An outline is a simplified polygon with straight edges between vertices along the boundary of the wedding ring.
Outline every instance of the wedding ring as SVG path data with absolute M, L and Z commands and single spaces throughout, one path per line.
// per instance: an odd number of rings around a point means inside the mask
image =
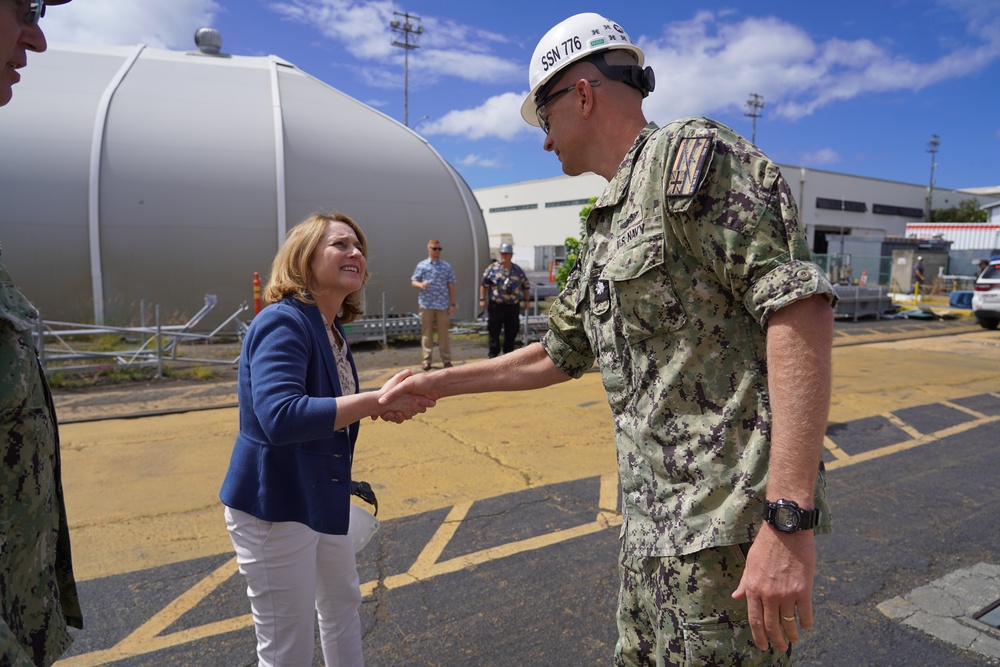
M 793 622 L 796 620 L 794 616 L 788 617 L 781 616 L 780 618 L 785 621 Z

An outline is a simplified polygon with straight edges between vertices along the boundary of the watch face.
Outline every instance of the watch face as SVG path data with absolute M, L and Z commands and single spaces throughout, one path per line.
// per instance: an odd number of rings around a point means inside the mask
M 788 529 L 792 529 L 797 527 L 799 523 L 797 513 L 791 508 L 780 506 L 776 508 L 775 515 L 775 524 L 779 527 L 783 527 Z

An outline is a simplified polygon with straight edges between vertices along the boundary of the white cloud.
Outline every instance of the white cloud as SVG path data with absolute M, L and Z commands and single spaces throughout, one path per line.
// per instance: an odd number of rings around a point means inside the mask
M 710 12 L 700 12 L 690 21 L 669 24 L 660 37 L 644 37 L 637 40 L 646 54 L 647 63 L 657 74 L 659 89 L 648 98 L 646 106 L 648 116 L 662 122 L 689 115 L 741 110 L 750 92 L 762 94 L 766 104 L 786 94 L 806 89 L 822 71 L 811 61 L 818 48 L 802 29 L 774 18 L 754 18 L 731 24 L 719 22 Z
M 506 40 L 500 35 L 445 19 L 430 16 L 412 20 L 413 28 L 422 28 L 422 34 L 403 34 L 392 30 L 390 22 L 406 20 L 395 13 L 402 10 L 391 0 L 360 2 L 352 0 L 293 0 L 286 2 L 274 2 L 269 6 L 276 12 L 292 20 L 312 26 L 341 45 L 354 57 L 366 64 L 362 71 L 363 78 L 371 85 L 381 87 L 398 87 L 398 77 L 386 78 L 384 64 L 402 65 L 404 57 L 408 58 L 412 85 L 416 87 L 435 84 L 441 77 L 453 77 L 471 81 L 495 83 L 499 81 L 519 79 L 522 75 L 522 66 L 490 53 L 490 48 Z M 402 47 L 394 46 L 393 41 L 419 45 L 405 54 Z
M 741 111 L 750 92 L 762 94 L 772 115 L 794 119 L 806 116 L 829 104 L 871 93 L 901 90 L 916 91 L 939 82 L 970 74 L 1000 57 L 1000 24 L 994 18 L 993 31 L 979 24 L 969 29 L 979 43 L 953 51 L 929 62 L 919 62 L 892 53 L 869 40 L 832 39 L 819 44 L 798 27 L 775 17 L 747 18 L 730 24 L 710 12 L 700 12 L 691 20 L 667 25 L 662 36 L 637 39 L 658 76 L 661 93 L 654 92 L 647 102 L 647 114 L 661 122 L 686 115 Z
M 449 112 L 439 120 L 429 122 L 422 126 L 422 134 L 429 136 L 434 135 L 454 135 L 469 139 L 481 139 L 492 137 L 508 140 L 533 129 L 539 131 L 526 124 L 520 115 L 520 107 L 526 93 L 506 93 L 490 98 L 477 108 Z
M 193 36 L 198 28 L 211 25 L 220 8 L 215 0 L 105 0 L 85 0 L 51 8 L 46 13 L 43 26 L 48 41 L 113 45 L 128 45 L 141 43 L 151 47 L 181 49 L 194 47 Z
M 827 105 L 872 93 L 903 90 L 918 91 L 933 84 L 973 73 L 1000 58 L 1000 20 L 995 9 L 967 0 L 951 0 L 953 10 L 961 11 L 968 21 L 968 44 L 922 63 L 894 53 L 872 41 L 832 39 L 819 43 L 799 27 L 776 17 L 742 18 L 732 12 L 699 12 L 691 20 L 667 24 L 660 35 L 635 37 L 657 75 L 658 89 L 645 101 L 646 116 L 661 123 L 685 116 L 743 112 L 750 92 L 762 95 L 770 115 L 792 119 L 804 117 Z M 476 109 L 450 112 L 436 129 L 439 133 L 463 135 L 473 138 L 492 136 L 509 139 L 520 133 L 516 128 L 520 121 L 514 94 L 496 96 Z M 821 151 L 813 156 L 817 160 L 839 160 L 839 156 Z
M 352 55 L 362 61 L 384 61 L 400 50 L 391 44 L 389 23 L 394 19 L 395 4 L 389 0 L 377 0 L 369 2 L 354 2 L 347 0 L 292 0 L 288 2 L 272 2 L 269 6 L 275 12 L 297 22 L 312 26 L 326 36 L 335 40 Z
M 506 166 L 499 159 L 493 158 L 486 158 L 477 154 L 470 154 L 458 160 L 458 164 L 465 167 L 473 167 L 496 168 Z
M 801 156 L 801 162 L 805 165 L 827 165 L 836 163 L 841 161 L 841 157 L 835 150 L 828 148 L 824 148 L 817 151 L 806 153 Z

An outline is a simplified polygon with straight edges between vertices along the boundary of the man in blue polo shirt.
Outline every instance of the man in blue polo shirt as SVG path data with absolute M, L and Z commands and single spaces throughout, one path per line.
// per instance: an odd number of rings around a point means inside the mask
M 418 263 L 411 277 L 411 285 L 420 291 L 418 300 L 421 323 L 422 367 L 425 372 L 431 369 L 434 340 L 434 330 L 437 330 L 438 344 L 443 365 L 447 368 L 452 366 L 449 335 L 450 317 L 454 312 L 456 304 L 456 277 L 450 264 L 441 259 L 442 246 L 439 240 L 432 239 L 427 243 L 428 258 Z

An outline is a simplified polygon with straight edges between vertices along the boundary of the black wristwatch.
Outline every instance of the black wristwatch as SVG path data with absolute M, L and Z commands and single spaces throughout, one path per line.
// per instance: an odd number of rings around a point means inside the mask
M 770 524 L 779 531 L 790 533 L 802 530 L 809 530 L 815 528 L 819 519 L 819 509 L 808 510 L 802 509 L 795 502 L 781 499 L 776 502 L 765 501 L 763 516 L 764 521 Z

